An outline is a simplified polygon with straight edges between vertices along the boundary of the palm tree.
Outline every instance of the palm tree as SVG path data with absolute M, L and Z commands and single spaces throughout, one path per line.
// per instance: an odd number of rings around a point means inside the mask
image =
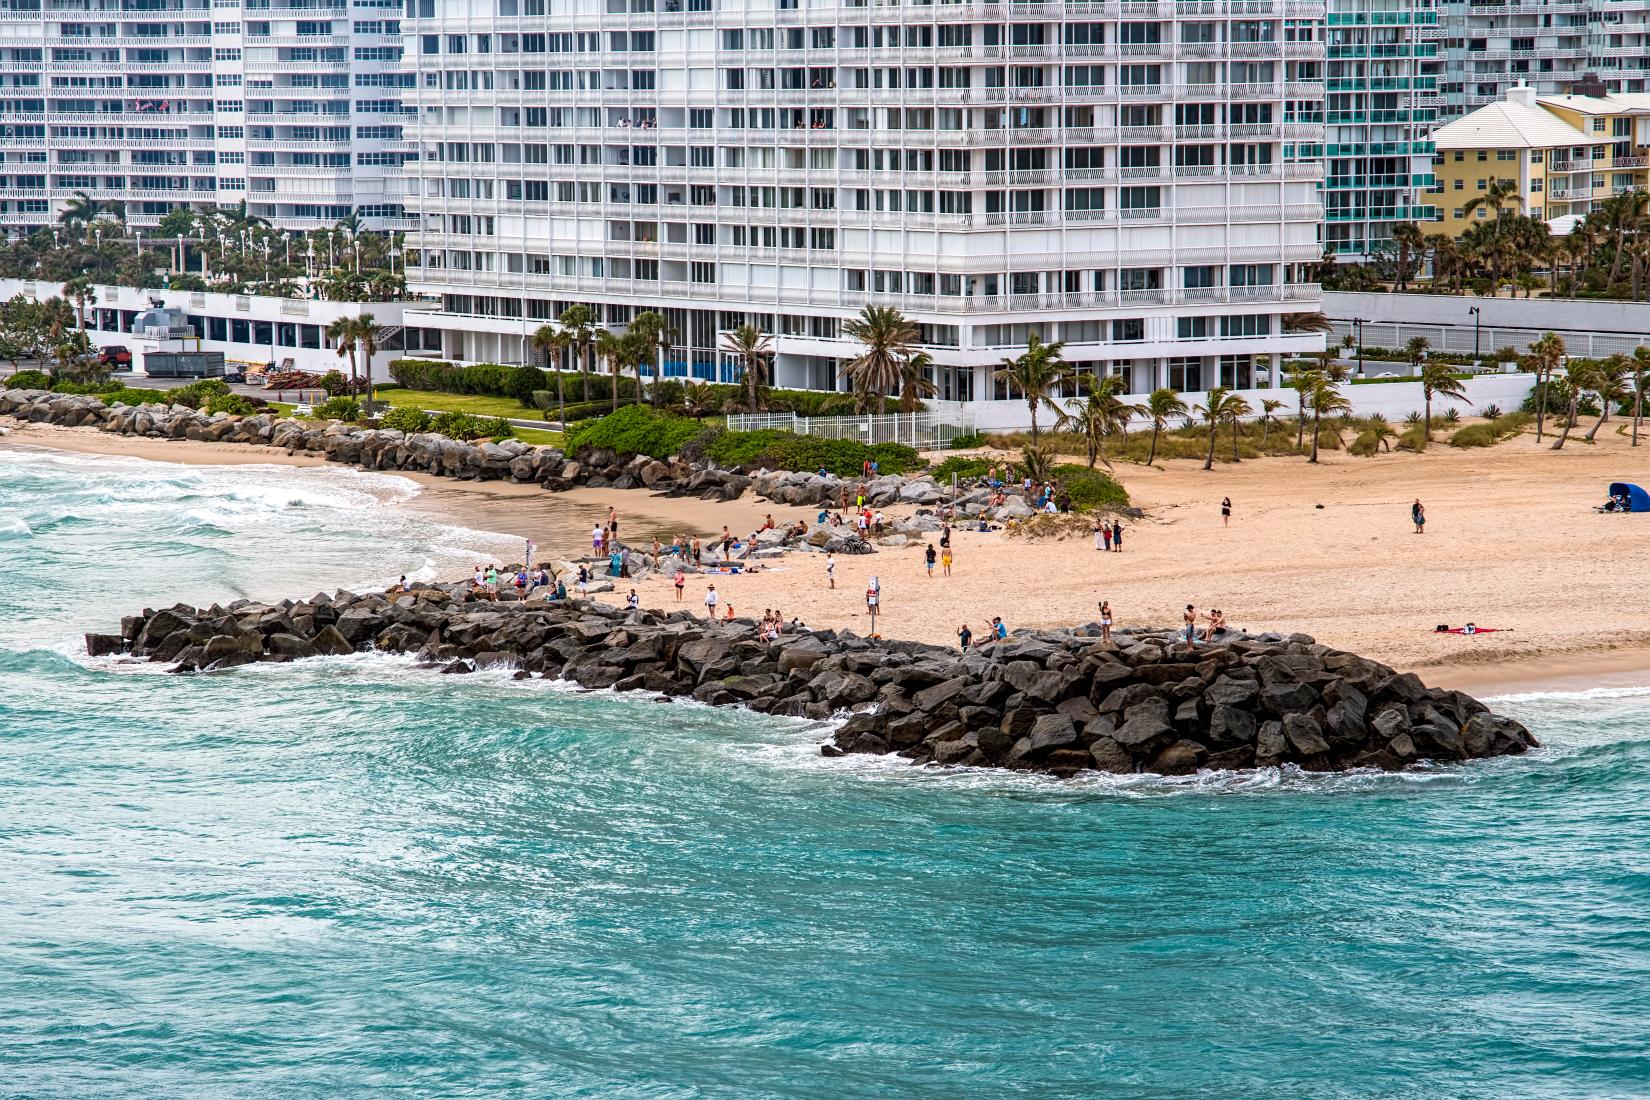
M 934 396 L 938 390 L 928 373 L 933 365 L 933 358 L 928 352 L 919 350 L 912 353 L 902 361 L 899 411 L 905 413 L 916 413 L 922 399 Z
M 1486 190 L 1465 203 L 1462 208 L 1464 215 L 1470 216 L 1480 207 L 1490 210 L 1495 218 L 1499 219 L 1503 213 L 1503 208 L 1510 203 L 1522 202 L 1515 181 L 1500 181 L 1492 178 L 1488 182 Z
M 1644 375 L 1650 368 L 1650 348 L 1640 344 L 1634 351 L 1631 358 L 1631 366 L 1633 381 L 1634 408 L 1631 445 L 1635 447 L 1639 445 L 1638 438 L 1643 409 L 1644 383 Z
M 1263 399 L 1261 420 L 1263 427 L 1263 437 L 1260 445 L 1265 448 L 1269 435 L 1269 426 L 1274 413 L 1285 405 L 1283 401 L 1272 399 Z
M 1601 415 L 1584 438 L 1589 443 L 1593 442 L 1598 430 L 1609 418 L 1612 405 L 1626 397 L 1626 378 L 1632 370 L 1632 362 L 1626 355 L 1616 354 L 1608 357 L 1591 372 L 1591 388 L 1598 397 L 1601 405 Z
M 1053 399 L 1053 391 L 1071 375 L 1071 369 L 1062 359 L 1063 341 L 1044 343 L 1035 332 L 1028 336 L 1027 350 L 1018 357 L 1003 359 L 1001 368 L 995 373 L 995 380 L 1020 388 L 1030 411 L 1032 437 L 1034 445 L 1039 435 L 1038 408 L 1045 405 L 1058 413 L 1059 409 Z
M 1307 409 L 1311 394 L 1320 382 L 1326 378 L 1325 372 L 1297 367 L 1291 370 L 1291 376 L 1287 384 L 1289 388 L 1296 388 L 1298 401 L 1297 418 L 1297 453 L 1304 451 L 1304 433 L 1307 420 Z
M 574 349 L 581 374 L 581 400 L 588 402 L 590 398 L 590 367 L 588 356 L 594 345 L 596 328 L 593 310 L 585 304 L 577 304 L 567 307 L 558 319 L 558 323 L 567 335 L 566 346 Z
M 1428 443 L 1432 440 L 1432 424 L 1431 409 L 1434 395 L 1440 395 L 1462 401 L 1470 405 L 1471 401 L 1467 399 L 1462 382 L 1451 374 L 1448 363 L 1430 362 L 1420 368 L 1420 380 L 1422 384 L 1425 406 L 1423 435 Z
M 85 311 L 86 305 L 95 303 L 96 298 L 90 277 L 82 275 L 68 280 L 63 284 L 63 295 L 74 303 L 76 309 L 77 325 L 83 332 L 86 328 Z
M 1312 448 L 1309 462 L 1318 463 L 1319 445 L 1322 417 L 1351 410 L 1351 402 L 1339 393 L 1334 381 L 1318 376 L 1308 397 L 1313 416 L 1313 435 Z
M 1398 433 L 1380 414 L 1372 414 L 1367 430 L 1373 438 L 1377 451 L 1385 451 L 1390 452 L 1392 439 L 1397 437 Z
M 341 317 L 331 323 L 326 330 L 327 340 L 334 345 L 338 358 L 348 358 L 350 368 L 349 379 L 352 394 L 356 392 L 356 381 L 358 370 L 359 331 L 357 318 Z
M 1192 412 L 1201 415 L 1208 428 L 1208 448 L 1204 470 L 1211 470 L 1213 465 L 1218 428 L 1228 419 L 1230 404 L 1233 396 L 1225 386 L 1215 386 L 1207 392 L 1204 404 L 1194 406 Z
M 764 408 L 763 393 L 766 385 L 767 363 L 773 354 L 772 339 L 755 325 L 744 324 L 723 334 L 723 351 L 737 359 L 742 366 L 747 412 L 755 414 Z
M 598 359 L 607 362 L 611 379 L 611 400 L 610 411 L 616 412 L 618 407 L 618 384 L 622 367 L 631 352 L 631 348 L 627 345 L 625 336 L 605 327 L 595 329 L 592 343 L 594 352 Z M 588 401 L 588 390 L 585 397 Z
M 1419 369 L 1426 360 L 1430 351 L 1430 341 L 1424 337 L 1413 337 L 1405 345 L 1404 352 L 1406 359 L 1417 375 L 1420 373 Z
M 546 364 L 555 372 L 557 387 L 558 419 L 565 429 L 566 422 L 562 364 L 558 361 L 570 343 L 566 331 L 545 323 L 535 331 L 530 340 L 534 349 L 545 354 Z
M 1391 235 L 1396 252 L 1395 271 L 1395 287 L 1401 290 L 1406 288 L 1418 258 L 1423 257 L 1426 249 L 1425 235 L 1417 224 L 1409 222 L 1395 224 L 1392 228 Z
M 384 337 L 384 328 L 378 324 L 371 313 L 363 313 L 357 317 L 357 337 L 361 352 L 361 361 L 364 365 L 363 383 L 370 386 L 372 371 L 372 361 L 379 348 L 379 343 Z
M 1169 419 L 1184 416 L 1189 412 L 1188 407 L 1177 391 L 1164 387 L 1153 391 L 1149 396 L 1145 405 L 1145 411 L 1152 423 L 1152 431 L 1149 451 L 1146 464 L 1151 465 L 1155 458 L 1155 453 L 1159 438 Z
M 1316 312 L 1284 314 L 1282 321 L 1282 331 L 1286 333 L 1327 333 L 1333 330 L 1333 322 L 1321 311 Z
M 917 326 L 894 307 L 866 305 L 858 316 L 843 322 L 842 331 L 863 345 L 865 351 L 845 365 L 844 371 L 855 393 L 856 411 L 865 411 L 873 394 L 880 399 L 895 391 L 902 377 L 902 362 L 909 357 L 918 338 Z
M 1088 466 L 1092 469 L 1103 456 L 1104 441 L 1111 436 L 1126 432 L 1127 426 L 1134 416 L 1144 411 L 1141 407 L 1125 403 L 1120 398 L 1128 386 L 1121 375 L 1108 375 L 1089 385 L 1084 399 L 1060 412 L 1056 425 L 1056 431 L 1069 431 L 1083 436 L 1086 444 Z
M 1556 450 L 1562 449 L 1576 422 L 1579 400 L 1582 393 L 1593 388 L 1596 366 L 1588 361 L 1578 359 L 1570 362 L 1567 368 L 1567 375 L 1569 394 L 1568 411 L 1562 432 L 1550 449 Z
M 66 228 L 87 227 L 95 218 L 101 209 L 101 204 L 84 191 L 74 191 L 59 216 L 59 222 Z
M 1530 345 L 1530 362 L 1537 375 L 1537 442 L 1541 442 L 1546 411 L 1546 392 L 1551 375 L 1565 358 L 1566 347 L 1563 338 L 1549 331 Z
M 628 328 L 637 340 L 637 357 L 635 362 L 637 378 L 636 404 L 641 404 L 643 399 L 641 367 L 644 361 L 649 364 L 654 381 L 652 395 L 656 405 L 660 395 L 659 384 L 663 376 L 663 356 L 670 349 L 673 333 L 666 326 L 664 316 L 656 311 L 644 310 L 636 315 Z
M 1232 459 L 1233 463 L 1241 461 L 1239 450 L 1240 424 L 1243 418 L 1252 415 L 1253 408 L 1249 401 L 1233 393 L 1228 399 L 1225 415 L 1231 426 Z

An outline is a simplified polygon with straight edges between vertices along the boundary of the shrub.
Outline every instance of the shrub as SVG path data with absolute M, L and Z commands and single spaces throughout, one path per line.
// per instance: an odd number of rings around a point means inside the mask
M 225 413 L 235 416 L 246 416 L 255 414 L 256 408 L 250 398 L 233 392 L 209 395 L 201 405 L 201 409 L 209 413 Z
M 1113 506 L 1118 507 L 1126 506 L 1129 502 L 1128 494 L 1116 480 L 1104 472 L 1079 465 L 1063 464 L 1053 468 L 1052 472 L 1071 499 L 1074 511 L 1086 511 L 1099 507 Z
M 1441 419 L 1445 425 L 1452 427 L 1459 424 L 1461 418 L 1457 409 L 1451 407 L 1445 411 Z
M 1371 430 L 1365 430 L 1360 432 L 1347 449 L 1347 454 L 1358 457 L 1371 457 L 1379 451 L 1379 440 L 1376 432 Z
M 387 429 L 399 430 L 410 435 L 430 431 L 432 420 L 430 414 L 420 409 L 409 407 L 394 407 L 380 419 L 380 426 Z
M 361 410 L 359 401 L 349 396 L 335 396 L 329 398 L 315 409 L 314 416 L 318 419 L 354 421 L 360 418 Z
M 977 431 L 970 431 L 953 437 L 950 447 L 957 450 L 978 448 L 984 445 L 984 435 Z
M 750 432 L 722 432 L 705 447 L 705 456 L 723 466 L 760 466 L 772 469 L 813 471 L 823 469 L 840 477 L 860 477 L 865 461 L 875 461 L 881 474 L 902 474 L 921 466 L 921 458 L 915 450 L 902 444 L 886 443 L 867 445 L 856 440 L 832 439 L 802 435 L 775 429 Z
M 1424 432 L 1424 426 L 1417 423 L 1401 434 L 1395 446 L 1396 450 L 1420 453 L 1426 449 L 1427 443 Z
M 6 382 L 7 388 L 26 390 L 46 390 L 51 388 L 52 382 L 50 377 L 46 372 L 35 369 L 17 371 Z
M 51 385 L 51 391 L 55 393 L 77 395 L 100 395 L 116 393 L 126 388 L 123 383 L 113 380 L 104 382 L 90 382 L 58 381 Z
M 493 418 L 481 418 L 480 423 L 483 435 L 496 441 L 514 437 L 516 431 L 506 418 L 500 417 Z
M 1490 404 L 1484 407 L 1481 411 L 1482 416 L 1487 420 L 1492 422 L 1500 418 L 1503 414 L 1498 405 Z
M 1422 413 L 1418 411 L 1412 411 L 1405 415 L 1403 422 L 1407 425 L 1413 426 L 1421 423 L 1422 419 Z
M 940 463 L 932 472 L 937 484 L 948 485 L 954 474 L 960 483 L 986 476 L 993 464 L 989 459 L 977 457 L 951 456 Z
M 510 376 L 509 385 L 510 396 L 514 396 L 524 408 L 535 408 L 535 392 L 547 392 L 548 378 L 544 371 L 537 367 L 517 367 Z
M 231 392 L 227 384 L 220 379 L 206 378 L 167 391 L 167 397 L 172 403 L 198 409 L 212 397 L 227 395 Z
M 168 391 L 124 388 L 116 392 L 101 395 L 106 405 L 120 404 L 130 406 L 155 403 L 159 404 L 170 403 L 171 399 Z
M 1522 432 L 1535 419 L 1531 413 L 1518 412 L 1501 416 L 1494 420 L 1462 428 L 1451 436 L 1448 442 L 1451 447 L 1465 448 L 1486 447 Z
M 335 369 L 325 373 L 320 380 L 319 385 L 330 397 L 350 394 L 351 390 L 350 382 L 342 372 Z
M 565 440 L 567 452 L 571 454 L 587 449 L 608 449 L 620 454 L 644 454 L 657 459 L 666 459 L 680 452 L 686 444 L 706 430 L 701 422 L 668 414 L 656 414 L 648 407 L 631 405 L 570 430 Z
M 474 439 L 486 434 L 482 419 L 471 414 L 459 412 L 442 412 L 435 416 L 430 425 L 430 430 L 453 439 L 463 440 Z

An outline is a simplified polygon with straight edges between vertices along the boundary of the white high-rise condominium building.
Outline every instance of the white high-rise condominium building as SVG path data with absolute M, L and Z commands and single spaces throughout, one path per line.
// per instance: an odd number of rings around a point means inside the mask
M 718 361 L 718 333 L 748 321 L 775 335 L 777 384 L 841 390 L 840 362 L 856 353 L 840 324 L 867 303 L 896 306 L 919 324 L 942 400 L 1007 398 L 991 369 L 1035 334 L 1066 342 L 1065 357 L 1087 371 L 1124 373 L 1133 391 L 1258 385 L 1284 354 L 1321 346 L 1322 336 L 1285 331 L 1284 317 L 1318 308 L 1308 266 L 1320 258 L 1324 4 L 1303 0 L 1089 0 L 1068 2 L 853 4 L 724 0 L 410 0 L 403 18 L 418 159 L 407 167 L 412 283 L 443 296 L 443 308 L 406 321 L 441 331 L 447 358 L 527 362 L 529 333 L 579 301 L 616 327 L 644 308 L 661 310 L 678 338 L 666 374 L 729 379 L 734 364 Z
M 403 217 L 398 177 L 407 146 L 403 135 L 400 0 L 0 0 L 0 226 L 13 233 L 50 223 L 78 191 L 100 202 L 122 203 L 130 226 L 151 227 L 172 207 L 247 204 L 251 212 L 289 230 L 329 225 L 354 211 L 370 227 L 400 227 Z

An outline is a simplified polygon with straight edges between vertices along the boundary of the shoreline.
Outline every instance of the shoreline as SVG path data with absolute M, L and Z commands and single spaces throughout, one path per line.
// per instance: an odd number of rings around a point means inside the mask
M 1566 481 L 1589 486 L 1600 476 L 1579 467 L 1619 468 L 1624 442 L 1613 440 L 1597 448 L 1534 455 L 1513 442 L 1487 451 L 1438 450 L 1422 456 L 1334 457 L 1309 472 L 1290 458 L 1252 460 L 1208 474 L 1188 463 L 1116 470 L 1149 518 L 1132 523 L 1123 555 L 1096 553 L 1085 538 L 1038 543 L 963 530 L 954 532 L 958 576 L 924 575 L 922 537 L 903 548 L 837 559 L 836 589 L 825 583 L 823 555 L 797 553 L 776 560 L 770 570 L 733 577 L 692 575 L 680 604 L 664 574 L 633 582 L 644 607 L 701 611 L 707 583 L 743 617 L 771 608 L 814 626 L 869 631 L 861 594 L 870 575 L 880 577 L 885 594 L 879 628 L 889 636 L 954 646 L 957 624 L 967 622 L 980 637 L 995 613 L 1012 629 L 1070 627 L 1095 619 L 1098 597 L 1112 601 L 1118 625 L 1156 626 L 1177 621 L 1182 603 L 1225 608 L 1236 629 L 1297 631 L 1456 689 L 1498 693 L 1650 684 L 1650 632 L 1627 607 L 1597 597 L 1618 581 L 1615 560 L 1640 542 L 1631 517 L 1596 516 Z M 778 505 L 749 496 L 727 503 L 656 496 L 646 490 L 578 489 L 558 493 L 511 481 L 458 481 L 415 471 L 383 471 L 420 487 L 404 508 L 461 528 L 536 542 L 542 559 L 587 556 L 590 528 L 617 506 L 623 539 L 637 545 L 678 535 L 707 538 L 727 524 L 736 535 L 754 531 L 770 512 L 781 525 L 803 517 L 812 527 L 817 509 Z M 90 429 L 21 423 L 0 442 L 0 448 L 19 447 L 194 465 L 348 466 L 267 446 L 121 436 Z M 1433 520 L 1423 541 L 1407 533 L 1407 499 L 1424 494 Z M 1511 630 L 1468 638 L 1432 633 L 1432 623 L 1467 621 Z M 1238 503 L 1232 527 L 1221 527 L 1215 505 L 1227 493 Z M 1509 526 L 1501 514 L 1510 493 L 1530 515 Z M 598 600 L 620 604 L 632 582 L 619 582 Z M 1540 491 L 1532 488 L 1527 468 L 1541 471 Z M 888 508 L 890 519 L 916 510 Z

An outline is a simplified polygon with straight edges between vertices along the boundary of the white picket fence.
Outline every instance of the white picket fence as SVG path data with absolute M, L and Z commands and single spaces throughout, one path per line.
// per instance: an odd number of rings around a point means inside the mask
M 948 407 L 941 409 L 932 408 L 939 403 L 929 402 L 930 408 L 925 412 L 833 417 L 806 417 L 793 414 L 732 414 L 727 417 L 727 428 L 734 431 L 776 429 L 831 439 L 852 439 L 869 444 L 888 442 L 904 444 L 920 450 L 949 449 L 953 438 L 974 432 L 974 415 L 957 403 L 943 403 Z

